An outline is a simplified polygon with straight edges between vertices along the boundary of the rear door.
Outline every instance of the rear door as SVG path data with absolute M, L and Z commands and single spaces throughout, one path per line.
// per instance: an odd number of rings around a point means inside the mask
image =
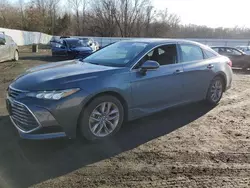
M 208 58 L 207 60 L 203 51 L 200 46 L 192 44 L 186 43 L 180 43 L 179 45 L 179 49 L 181 56 L 181 63 L 183 67 L 183 78 L 184 82 L 183 99 L 186 102 L 190 102 L 202 100 L 206 95 L 210 82 L 215 75 L 214 70 L 213 72 L 214 66 L 214 58 Z
M 8 58 L 7 56 L 8 60 L 10 60 L 14 58 L 15 47 L 15 44 L 11 37 L 7 36 L 6 37 L 6 48 L 9 48 L 7 49 L 8 53 Z

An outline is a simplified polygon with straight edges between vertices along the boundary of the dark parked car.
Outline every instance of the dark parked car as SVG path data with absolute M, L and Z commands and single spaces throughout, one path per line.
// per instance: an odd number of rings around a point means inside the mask
M 240 50 L 246 54 L 246 55 L 250 55 L 250 46 L 236 46 L 236 49 Z
M 6 61 L 9 60 L 17 61 L 19 58 L 18 47 L 17 45 L 11 37 L 0 33 L 0 62 Z
M 51 44 L 52 56 L 63 56 L 68 57 L 72 59 L 79 58 L 84 58 L 88 56 L 93 53 L 93 49 L 89 46 L 87 42 L 76 38 L 62 38 L 58 41 L 51 41 Z
M 114 135 L 120 128 L 123 122 L 139 118 L 170 107 L 197 101 L 204 100 L 211 104 L 219 103 L 223 93 L 231 86 L 232 78 L 231 62 L 227 57 L 221 56 L 208 47 L 197 43 L 179 40 L 156 40 L 144 39 L 118 42 L 98 51 L 81 61 L 77 60 L 58 62 L 33 68 L 17 78 L 8 88 L 7 106 L 11 120 L 23 138 L 34 139 L 45 139 L 66 136 L 74 138 L 78 132 L 88 140 L 99 140 Z
M 213 47 L 211 48 L 220 54 L 224 56 L 225 56 L 229 57 L 232 62 L 232 66 L 234 67 L 241 68 L 244 70 L 248 70 L 246 69 L 250 68 L 250 56 L 245 54 L 244 52 L 238 49 L 230 47 Z

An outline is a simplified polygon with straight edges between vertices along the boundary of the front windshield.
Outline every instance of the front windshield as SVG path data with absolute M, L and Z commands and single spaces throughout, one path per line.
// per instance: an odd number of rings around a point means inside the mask
M 88 45 L 86 41 L 80 40 L 68 40 L 67 43 L 69 47 L 69 48 L 84 47 L 88 47 Z
M 87 62 L 95 64 L 103 65 L 107 66 L 122 67 L 124 66 L 131 61 L 141 52 L 146 48 L 147 44 L 148 43 L 140 42 L 118 42 L 116 43 L 106 47 L 103 49 L 95 53 L 84 59 L 85 62 Z

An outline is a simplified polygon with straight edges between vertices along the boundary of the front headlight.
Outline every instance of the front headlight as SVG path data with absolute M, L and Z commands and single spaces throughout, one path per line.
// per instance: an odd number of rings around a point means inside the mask
M 28 93 L 27 96 L 32 97 L 34 97 L 40 99 L 57 100 L 61 99 L 62 98 L 69 96 L 75 93 L 81 89 L 78 88 L 74 88 L 76 89 L 70 89 L 54 91 L 43 91 Z

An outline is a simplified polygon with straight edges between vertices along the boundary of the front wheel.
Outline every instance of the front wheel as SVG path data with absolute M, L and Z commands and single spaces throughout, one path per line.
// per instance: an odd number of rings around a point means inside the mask
M 206 99 L 207 101 L 208 102 L 213 105 L 217 104 L 220 101 L 223 94 L 224 88 L 224 83 L 222 78 L 218 76 L 216 76 L 211 82 L 208 90 Z
M 80 120 L 79 128 L 82 136 L 91 141 L 101 140 L 109 137 L 115 134 L 120 128 L 123 122 L 124 116 L 124 110 L 122 105 L 120 101 L 116 98 L 112 96 L 106 95 L 94 99 L 84 110 L 81 115 Z

